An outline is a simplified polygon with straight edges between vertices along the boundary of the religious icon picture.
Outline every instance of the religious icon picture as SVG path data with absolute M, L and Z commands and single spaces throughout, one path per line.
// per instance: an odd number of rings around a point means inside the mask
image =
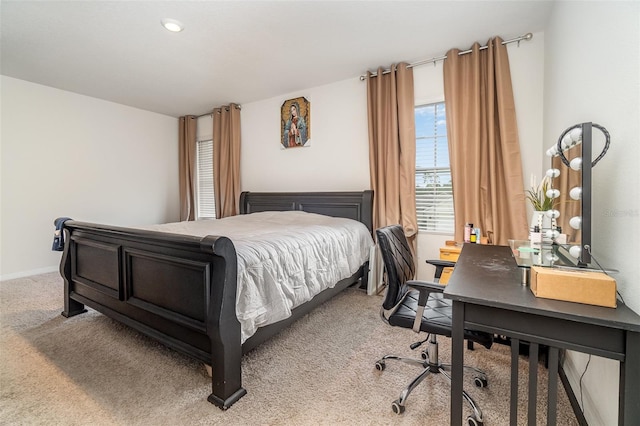
M 310 146 L 310 103 L 303 97 L 287 100 L 281 106 L 281 144 L 283 149 L 298 147 L 303 147 Z

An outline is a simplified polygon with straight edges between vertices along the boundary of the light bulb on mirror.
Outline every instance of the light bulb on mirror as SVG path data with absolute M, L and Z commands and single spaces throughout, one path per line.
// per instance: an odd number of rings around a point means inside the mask
M 559 257 L 553 253 L 551 252 L 549 252 L 545 254 L 545 256 L 546 260 L 552 263 L 558 261 L 559 259 Z
M 580 257 L 581 253 L 581 247 L 577 245 L 575 245 L 570 247 L 569 252 L 571 256 L 577 259 Z
M 551 188 L 546 191 L 546 196 L 549 198 L 553 198 L 551 199 L 558 198 L 560 195 L 560 191 L 557 189 L 555 189 Z
M 546 151 L 546 155 L 549 157 L 553 157 L 558 155 L 557 145 L 554 145 Z
M 552 209 L 547 211 L 546 210 L 545 215 L 548 217 L 552 219 L 557 219 L 559 216 L 560 218 L 560 213 L 558 210 Z
M 569 133 L 572 144 L 573 145 L 581 141 L 582 137 L 582 129 L 583 128 L 579 127 L 571 130 Z
M 559 236 L 559 232 L 558 231 L 554 229 L 550 229 L 545 232 L 545 236 L 549 239 L 554 240 Z
M 571 138 L 570 133 L 568 133 L 564 135 L 561 140 L 561 146 L 564 152 L 565 149 L 566 150 L 571 147 L 572 143 L 572 139 Z
M 582 169 L 582 159 L 581 157 L 577 157 L 570 161 L 570 168 L 575 171 L 578 171 Z
M 582 195 L 582 188 L 580 187 L 575 187 L 571 189 L 569 194 L 572 200 L 580 200 Z
M 546 172 L 546 176 L 550 178 L 556 178 L 560 176 L 560 170 L 555 168 L 551 168 L 553 169 L 548 169 Z
M 581 227 L 582 218 L 579 216 L 575 216 L 570 219 L 569 224 L 573 229 L 579 230 Z

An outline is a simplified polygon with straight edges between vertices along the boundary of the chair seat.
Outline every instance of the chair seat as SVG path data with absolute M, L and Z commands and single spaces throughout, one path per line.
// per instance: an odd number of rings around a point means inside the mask
M 452 322 L 452 305 L 450 300 L 444 298 L 441 293 L 430 293 L 422 318 L 420 330 L 424 332 L 431 333 L 447 337 L 451 337 Z M 389 316 L 388 321 L 390 325 L 412 329 L 418 306 L 419 291 L 414 290 L 410 290 L 406 295 L 403 301 L 394 313 Z M 488 349 L 491 347 L 493 340 L 492 334 L 477 331 L 465 330 L 465 339 L 473 341 L 484 346 Z

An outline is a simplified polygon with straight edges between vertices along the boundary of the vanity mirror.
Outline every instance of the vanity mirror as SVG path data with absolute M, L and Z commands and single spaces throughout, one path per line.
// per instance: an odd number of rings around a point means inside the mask
M 607 152 L 610 142 L 610 135 L 605 128 L 595 123 L 587 122 L 574 125 L 565 130 L 560 136 L 556 144 L 547 150 L 547 155 L 551 157 L 551 168 L 546 173 L 552 180 L 552 188 L 547 192 L 547 196 L 554 198 L 554 208 L 548 211 L 547 215 L 552 218 L 553 223 L 551 229 L 547 231 L 547 237 L 554 242 L 558 249 L 557 253 L 561 255 L 576 266 L 583 267 L 588 267 L 591 262 L 592 169 Z M 593 129 L 599 130 L 604 138 L 604 147 L 598 156 L 592 161 L 594 134 Z M 559 240 L 560 235 L 566 235 L 566 240 Z

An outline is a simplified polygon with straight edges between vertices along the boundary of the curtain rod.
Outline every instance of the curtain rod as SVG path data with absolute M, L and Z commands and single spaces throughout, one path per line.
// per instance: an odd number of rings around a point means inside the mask
M 204 117 L 205 116 L 212 115 L 213 113 L 213 111 L 205 113 L 198 115 L 193 116 L 196 118 Z M 241 110 L 241 105 L 235 105 L 236 108 L 240 110 Z M 223 107 L 226 108 L 228 111 L 228 107 Z
M 408 64 L 407 68 L 411 68 L 425 64 L 432 63 L 435 65 L 436 62 L 445 60 L 448 56 L 445 55 L 441 56 Z M 527 33 L 527 34 L 508 40 L 504 41 L 500 44 L 505 45 L 515 42 L 519 45 L 520 41 L 524 40 L 528 41 L 533 38 L 533 33 Z M 467 54 L 472 52 L 472 48 L 458 53 L 459 57 L 461 55 Z M 367 75 L 361 75 L 359 80 L 363 81 L 367 79 Z M 479 50 L 484 50 L 489 47 L 485 45 L 480 47 Z M 383 71 L 383 74 L 386 74 L 390 72 L 390 68 Z M 370 74 L 373 77 L 377 76 L 376 71 Z

